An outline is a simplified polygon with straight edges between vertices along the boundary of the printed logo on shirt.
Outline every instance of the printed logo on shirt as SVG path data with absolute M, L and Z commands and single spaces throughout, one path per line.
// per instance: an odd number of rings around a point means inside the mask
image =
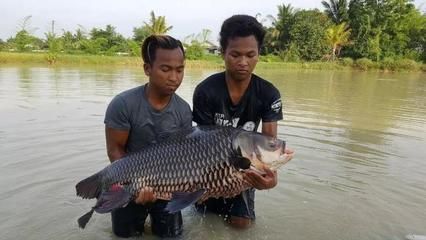
M 282 105 L 281 99 L 277 99 L 279 100 L 274 101 L 271 106 L 271 108 L 274 112 L 279 113 L 281 109 Z
M 250 121 L 248 122 L 246 122 L 243 126 L 242 128 L 247 131 L 254 131 L 256 124 L 254 122 Z
M 227 119 L 225 119 L 225 115 L 221 113 L 215 113 L 214 120 L 216 125 L 223 126 L 228 126 L 237 127 L 239 122 L 240 118 L 232 118 L 231 120 Z

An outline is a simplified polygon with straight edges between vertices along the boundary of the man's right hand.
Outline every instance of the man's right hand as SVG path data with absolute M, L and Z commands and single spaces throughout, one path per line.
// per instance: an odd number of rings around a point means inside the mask
M 152 203 L 156 201 L 157 199 L 154 193 L 152 188 L 150 187 L 145 187 L 141 189 L 136 199 L 135 198 L 135 203 L 144 205 L 148 203 Z

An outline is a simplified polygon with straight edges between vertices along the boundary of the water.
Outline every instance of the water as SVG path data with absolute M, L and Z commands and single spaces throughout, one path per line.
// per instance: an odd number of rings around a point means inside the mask
M 273 82 L 283 94 L 285 118 L 279 124 L 279 134 L 296 152 L 295 159 L 279 170 L 279 185 L 272 190 L 258 191 L 256 197 L 257 224 L 248 230 L 239 231 L 229 228 L 218 215 L 199 215 L 191 207 L 184 211 L 184 239 L 357 239 L 404 239 L 407 234 L 426 235 L 426 98 L 426 73 L 383 73 L 269 70 L 257 73 Z M 51 68 L 2 66 L 0 72 L 0 239 L 117 239 L 112 235 L 109 215 L 95 214 L 84 231 L 78 228 L 76 220 L 92 206 L 95 201 L 83 200 L 75 196 L 75 183 L 99 170 L 108 163 L 105 148 L 103 117 L 107 105 L 114 95 L 126 89 L 145 83 L 147 79 L 140 69 L 82 68 Z M 190 103 L 193 91 L 199 80 L 211 74 L 213 70 L 186 70 L 184 82 L 177 92 Z M 155 239 L 148 233 L 145 239 Z

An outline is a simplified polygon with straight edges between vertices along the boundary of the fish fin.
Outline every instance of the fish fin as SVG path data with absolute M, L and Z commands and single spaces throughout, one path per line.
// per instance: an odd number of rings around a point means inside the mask
M 94 211 L 93 207 L 91 210 L 82 216 L 78 219 L 78 224 L 80 228 L 84 229 L 86 225 L 92 216 Z
M 176 192 L 172 193 L 172 198 L 165 208 L 165 210 L 169 212 L 169 213 L 173 213 L 177 212 L 194 203 L 199 199 L 200 199 L 202 195 L 206 192 L 205 189 L 201 189 L 194 192 L 189 193 L 187 192 Z
M 250 168 L 251 163 L 250 159 L 240 156 L 238 156 L 231 159 L 231 164 L 238 169 L 246 169 Z
M 99 195 L 101 191 L 102 181 L 102 176 L 99 172 L 79 182 L 76 186 L 76 191 L 77 195 L 83 198 L 88 199 L 97 198 Z
M 97 213 L 106 213 L 110 212 L 115 209 L 118 208 L 126 206 L 131 200 L 132 199 L 132 195 L 121 185 L 117 184 L 111 186 L 109 190 L 105 192 L 102 192 L 99 198 L 94 209 Z

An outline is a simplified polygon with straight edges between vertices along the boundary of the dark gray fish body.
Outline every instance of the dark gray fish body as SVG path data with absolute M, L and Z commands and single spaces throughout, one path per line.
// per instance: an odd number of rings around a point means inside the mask
M 283 141 L 271 138 L 255 133 L 228 127 L 208 126 L 210 127 L 195 127 L 190 130 L 178 132 L 165 141 L 147 146 L 140 150 L 112 163 L 96 174 L 76 184 L 77 195 L 86 198 L 98 198 L 97 203 L 91 212 L 95 211 L 101 213 L 109 212 L 114 209 L 125 205 L 134 199 L 142 188 L 151 186 L 157 199 L 172 200 L 166 209 L 171 212 L 177 211 L 196 201 L 202 201 L 211 197 L 233 197 L 250 187 L 244 180 L 240 170 L 252 166 L 259 168 L 259 164 L 269 165 L 261 158 L 265 158 L 272 163 L 285 162 L 282 157 L 284 153 L 285 144 Z M 82 223 L 78 223 L 83 228 L 88 220 L 84 219 Z

